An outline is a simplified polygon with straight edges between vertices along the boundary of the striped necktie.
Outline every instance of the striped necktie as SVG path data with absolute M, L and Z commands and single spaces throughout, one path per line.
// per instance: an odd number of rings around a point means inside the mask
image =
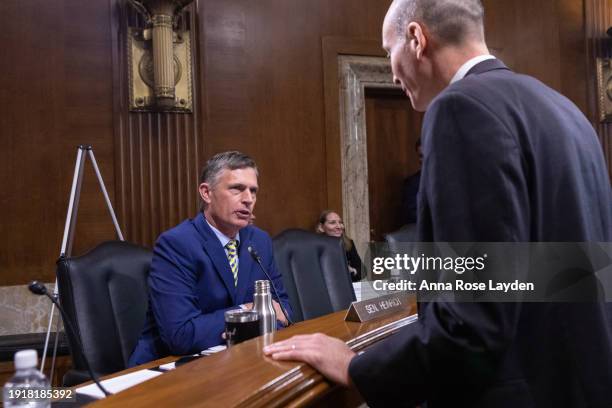
M 230 267 L 234 277 L 235 286 L 237 286 L 238 274 L 237 250 L 237 240 L 230 240 L 225 247 L 227 250 L 227 255 Z

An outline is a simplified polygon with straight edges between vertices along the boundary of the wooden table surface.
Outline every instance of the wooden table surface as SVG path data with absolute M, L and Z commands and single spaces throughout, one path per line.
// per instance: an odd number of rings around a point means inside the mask
M 328 381 L 306 364 L 294 362 L 278 362 L 264 356 L 262 350 L 265 345 L 299 334 L 321 332 L 344 340 L 354 351 L 358 351 L 388 336 L 414 320 L 416 306 L 413 302 L 407 309 L 368 323 L 344 322 L 344 311 L 299 323 L 280 331 L 253 339 L 211 356 L 201 358 L 132 388 L 93 403 L 93 407 L 120 407 L 179 406 L 183 407 L 208 406 L 224 407 L 297 406 L 309 405 L 334 389 L 339 387 Z M 175 360 L 177 357 L 168 357 L 135 368 L 117 373 L 111 377 L 140 369 L 153 367 Z

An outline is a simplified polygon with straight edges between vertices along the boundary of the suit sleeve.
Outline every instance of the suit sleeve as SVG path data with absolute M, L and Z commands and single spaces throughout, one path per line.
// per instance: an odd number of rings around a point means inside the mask
M 420 181 L 420 171 L 408 177 L 404 182 L 402 186 L 402 198 L 401 217 L 403 225 L 416 223 L 417 219 L 417 200 Z
M 433 103 L 427 113 L 423 128 L 424 166 L 421 186 L 419 220 L 421 238 L 425 241 L 448 242 L 476 242 L 527 241 L 529 237 L 529 211 L 523 161 L 513 132 L 488 108 L 469 96 L 447 93 Z M 409 407 L 456 389 L 477 389 L 493 379 L 501 358 L 516 334 L 520 303 L 442 303 L 421 304 L 418 321 L 352 359 L 349 369 L 350 376 L 367 402 L 373 407 L 393 405 L 400 401 Z
M 179 240 L 170 236 L 162 235 L 155 246 L 149 279 L 151 306 L 162 340 L 168 347 L 171 354 L 186 354 L 195 353 L 223 342 L 221 335 L 225 327 L 224 318 L 224 312 L 234 307 L 216 310 L 211 313 L 202 313 L 195 290 L 198 279 L 198 274 L 193 268 L 193 263 L 189 262 L 188 253 Z

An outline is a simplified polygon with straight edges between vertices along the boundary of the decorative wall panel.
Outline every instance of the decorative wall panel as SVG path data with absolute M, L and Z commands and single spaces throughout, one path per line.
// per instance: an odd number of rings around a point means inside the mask
M 589 74 L 588 78 L 587 87 L 589 107 L 589 116 L 598 134 L 608 165 L 609 173 L 612 179 L 612 123 L 606 123 L 601 121 L 599 117 L 598 98 L 596 78 L 597 72 L 595 62 L 597 58 L 612 58 L 612 38 L 606 34 L 606 30 L 612 26 L 612 0 L 585 0 L 585 17 L 586 33 L 587 65 Z
M 198 208 L 197 186 L 202 158 L 202 123 L 200 119 L 198 89 L 197 85 L 202 80 L 196 65 L 199 57 L 195 5 L 188 6 L 183 14 L 181 24 L 185 24 L 191 33 L 193 47 L 192 60 L 195 84 L 192 113 L 129 112 L 127 46 L 128 27 L 140 24 L 140 17 L 125 0 L 115 0 L 112 7 L 116 18 L 112 22 L 114 37 L 113 45 L 114 86 L 116 93 L 114 100 L 115 173 L 118 216 L 127 240 L 151 247 L 159 233 L 194 215 Z

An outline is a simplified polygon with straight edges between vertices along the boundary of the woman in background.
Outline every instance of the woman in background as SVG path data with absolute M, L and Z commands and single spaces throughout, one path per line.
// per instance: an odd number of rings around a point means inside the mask
M 341 238 L 345 252 L 352 281 L 355 282 L 361 280 L 361 271 L 362 263 L 353 241 L 344 234 L 344 225 L 339 215 L 335 212 L 331 210 L 326 210 L 321 213 L 316 229 L 317 233 L 322 233 L 334 237 Z

